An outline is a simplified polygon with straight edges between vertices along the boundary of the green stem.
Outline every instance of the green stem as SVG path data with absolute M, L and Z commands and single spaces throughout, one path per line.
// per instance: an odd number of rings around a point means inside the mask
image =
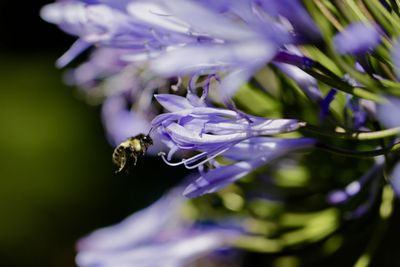
M 310 132 L 319 135 L 331 137 L 336 138 L 352 140 L 372 140 L 381 139 L 398 135 L 400 134 L 400 127 L 397 127 L 378 131 L 364 132 L 346 132 L 330 131 L 319 128 L 307 123 L 303 126 L 302 130 Z
M 400 142 L 393 145 L 394 146 L 387 147 L 380 149 L 365 151 L 357 151 L 340 148 L 333 146 L 320 142 L 316 143 L 316 147 L 328 152 L 339 155 L 347 157 L 351 157 L 364 158 L 374 157 L 382 155 L 393 152 L 399 151 L 400 149 Z
M 359 20 L 366 21 L 368 21 L 368 19 L 367 17 L 360 8 L 355 2 L 354 0 L 349 0 L 345 1 L 350 9 L 355 13 Z
M 381 97 L 360 87 L 354 87 L 350 85 L 343 81 L 326 76 L 312 69 L 304 69 L 306 72 L 318 80 L 339 90 L 358 97 L 364 99 L 373 101 L 377 103 L 383 103 L 384 99 Z
M 390 15 L 381 4 L 379 1 L 363 0 L 363 3 L 367 8 L 377 22 L 389 33 L 394 36 L 398 35 L 400 27 L 398 21 L 390 16 Z
M 389 0 L 390 3 L 393 10 L 397 15 L 398 16 L 400 16 L 400 12 L 399 7 L 396 1 L 394 0 Z
M 345 1 L 339 0 L 335 0 L 334 3 L 335 6 L 340 10 L 341 14 L 345 17 L 347 21 L 351 21 L 358 20 L 358 18 L 356 14 L 354 13 L 352 9 L 347 6 L 346 5 Z
M 335 51 L 335 49 L 331 43 L 328 43 L 328 52 L 330 57 L 344 72 L 345 73 L 349 74 L 352 78 L 354 78 L 359 82 L 372 91 L 377 91 L 378 88 L 382 87 L 379 81 L 368 75 L 363 73 L 361 73 L 354 69 L 353 65 L 355 65 L 353 61 L 348 63 L 345 61 L 346 57 L 342 57 L 338 55 Z

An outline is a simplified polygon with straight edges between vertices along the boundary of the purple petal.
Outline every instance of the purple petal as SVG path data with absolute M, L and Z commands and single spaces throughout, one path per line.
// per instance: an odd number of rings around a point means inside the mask
M 227 18 L 220 14 L 216 13 L 195 1 L 181 0 L 169 0 L 164 2 L 165 6 L 170 10 L 173 15 L 188 23 L 195 31 L 209 35 L 213 37 L 228 40 L 234 40 L 238 41 L 255 37 L 255 33 L 244 24 Z
M 391 176 L 390 183 L 397 197 L 400 198 L 400 163 L 397 163 L 393 169 Z
M 184 34 L 190 31 L 190 25 L 179 19 L 170 14 L 169 10 L 161 4 L 155 2 L 147 1 L 132 1 L 127 7 L 128 13 L 145 24 L 154 27 L 162 28 L 162 29 L 174 32 L 182 33 Z
M 325 119 L 328 114 L 330 105 L 334 99 L 337 93 L 337 90 L 334 88 L 332 88 L 326 95 L 320 104 L 321 108 L 320 115 L 320 120 L 322 121 Z
M 198 135 L 194 135 L 193 132 L 182 126 L 176 123 L 172 123 L 166 127 L 166 132 L 170 134 L 171 139 L 180 147 L 191 147 L 195 149 L 201 149 L 202 144 L 207 147 L 230 142 L 237 141 L 247 137 L 247 133 L 241 133 L 221 135 L 204 134 Z
M 272 154 L 277 157 L 291 151 L 312 147 L 315 143 L 315 140 L 308 138 L 301 138 L 287 139 L 283 138 L 261 137 L 254 137 L 243 141 L 233 146 L 227 151 L 222 155 L 228 158 L 234 160 L 250 160 L 254 158 Z
M 187 186 L 183 193 L 183 195 L 190 198 L 194 198 L 202 195 L 210 193 L 215 192 L 241 178 L 249 173 L 266 162 L 267 158 L 258 158 L 251 161 L 243 161 L 239 162 L 226 166 L 220 167 L 210 171 L 197 179 L 193 182 Z
M 266 120 L 261 123 L 238 125 L 230 124 L 228 123 L 230 131 L 227 131 L 223 134 L 214 134 L 202 133 L 197 135 L 192 131 L 186 127 L 183 126 L 176 123 L 172 123 L 167 126 L 165 130 L 176 144 L 181 147 L 190 147 L 194 149 L 204 149 L 203 146 L 208 147 L 220 144 L 234 142 L 254 136 L 265 135 L 270 135 L 293 131 L 297 129 L 299 125 L 296 120 Z M 232 131 L 233 127 L 237 127 L 236 130 Z M 215 127 L 219 127 L 217 123 Z
M 312 42 L 320 40 L 321 36 L 320 31 L 316 25 L 313 20 L 298 0 L 278 0 L 280 1 L 272 0 L 257 0 L 256 2 L 268 13 L 272 15 L 277 17 L 282 16 L 289 20 L 296 32 L 300 33 L 301 37 L 307 41 L 312 41 Z
M 81 267 L 100 266 L 106 267 L 123 266 L 162 267 L 182 267 L 195 260 L 210 253 L 217 249 L 224 248 L 230 245 L 241 232 L 223 228 L 217 225 L 207 228 L 196 228 L 190 221 L 182 218 L 181 214 L 185 200 L 180 195 L 181 188 L 176 188 L 149 207 L 132 215 L 118 224 L 98 230 L 78 242 L 78 254 L 76 258 L 77 265 Z
M 80 39 L 78 39 L 60 58 L 56 61 L 56 65 L 58 68 L 62 68 L 66 66 L 67 65 L 79 55 L 84 51 L 91 46 L 90 44 Z
M 184 191 L 183 195 L 187 197 L 192 198 L 217 191 L 241 178 L 261 166 L 291 151 L 307 148 L 313 145 L 316 142 L 312 139 L 303 138 L 299 139 L 278 139 L 275 144 L 271 142 L 272 138 L 265 138 L 261 137 L 247 140 L 232 147 L 232 151 L 224 153 L 224 155 L 239 159 L 252 159 L 245 161 L 240 161 L 230 165 L 215 168 L 204 174 L 186 187 Z
M 400 99 L 398 98 L 392 97 L 388 99 L 388 100 L 385 104 L 381 104 L 377 106 L 377 115 L 380 121 L 388 128 L 400 127 Z
M 167 111 L 171 112 L 175 112 L 184 109 L 188 109 L 193 108 L 193 106 L 185 97 L 169 94 L 159 94 L 154 96 L 156 99 Z
M 344 31 L 339 33 L 334 37 L 333 42 L 334 46 L 336 50 L 339 54 L 363 54 L 373 49 L 380 43 L 381 37 L 380 33 L 374 25 L 370 23 L 362 22 L 358 22 L 350 25 Z
M 212 45 L 208 44 L 182 47 L 176 47 L 158 57 L 150 62 L 150 68 L 161 75 L 168 76 L 175 76 L 185 74 L 191 74 L 201 72 L 205 74 L 209 72 L 215 72 L 215 69 L 229 69 L 246 65 L 250 62 L 256 64 L 257 62 L 264 63 L 270 61 L 276 52 L 276 48 L 274 44 L 259 40 L 253 39 L 255 40 L 243 41 L 238 43 L 226 44 L 218 44 Z
M 71 2 L 60 2 L 49 4 L 45 6 L 41 9 L 40 14 L 41 18 L 48 22 L 53 23 L 58 25 L 65 31 L 71 34 L 77 35 L 80 31 L 82 29 L 82 25 L 86 22 L 85 15 L 85 4 L 81 2 L 75 1 L 74 2 L 70 1 Z
M 166 227 L 170 224 L 175 224 L 179 211 L 183 204 L 184 200 L 179 193 L 181 189 L 177 188 L 147 208 L 132 215 L 121 222 L 115 225 L 107 227 L 97 230 L 79 241 L 78 248 L 81 251 L 115 251 L 122 250 L 147 241 L 155 237 Z
M 242 85 L 246 83 L 252 76 L 265 62 L 261 63 L 263 64 L 256 64 L 248 65 L 247 67 L 234 70 L 226 75 L 223 79 L 218 87 L 218 92 L 221 99 L 228 99 L 232 98 Z
M 126 103 L 124 99 L 120 97 L 110 97 L 104 102 L 102 110 L 102 116 L 105 127 L 110 140 L 113 145 L 116 145 L 120 143 L 130 136 L 134 136 L 140 133 L 145 133 L 149 131 L 151 127 L 149 121 L 142 115 L 136 112 L 131 111 L 126 109 Z
M 113 267 L 117 266 L 126 267 L 130 266 L 151 267 L 179 267 L 188 266 L 187 264 L 199 258 L 208 254 L 214 250 L 226 247 L 237 234 L 226 231 L 202 231 L 184 236 L 176 236 L 172 239 L 162 242 L 155 242 L 146 244 L 128 249 L 108 252 L 100 251 L 83 251 L 79 253 L 76 258 L 77 264 L 81 267 L 97 266 L 108 267 Z M 129 237 L 125 236 L 128 241 Z
M 155 127 L 162 125 L 160 124 L 165 124 L 165 122 L 171 122 L 169 121 L 179 120 L 184 117 L 186 116 L 195 117 L 201 117 L 210 115 L 211 116 L 219 116 L 236 117 L 237 113 L 233 111 L 224 109 L 205 107 L 195 107 L 195 108 L 180 110 L 175 112 L 162 114 L 159 115 L 153 119 L 152 124 Z

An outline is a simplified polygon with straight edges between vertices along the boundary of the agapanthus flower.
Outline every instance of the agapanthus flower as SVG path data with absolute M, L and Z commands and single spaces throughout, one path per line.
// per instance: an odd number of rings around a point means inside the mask
M 110 142 L 115 146 L 127 137 L 141 133 L 150 133 L 155 141 L 162 142 L 165 146 L 155 144 L 150 152 L 161 151 L 162 159 L 171 166 L 181 165 L 198 170 L 185 185 L 147 209 L 112 227 L 97 231 L 80 241 L 77 261 L 80 266 L 183 266 L 202 256 L 232 245 L 241 232 L 226 226 L 229 211 L 240 229 L 252 234 L 235 244 L 245 249 L 281 253 L 285 248 L 296 249 L 302 244 L 323 239 L 341 228 L 340 223 L 357 223 L 339 219 L 356 219 L 373 210 L 381 200 L 383 211 L 390 204 L 386 192 L 388 182 L 396 194 L 400 196 L 400 169 L 398 161 L 399 106 L 400 48 L 397 40 L 400 29 L 397 16 L 399 7 L 396 1 L 339 1 L 261 0 L 60 0 L 42 9 L 42 17 L 78 39 L 56 63 L 62 68 L 84 50 L 92 48 L 90 59 L 71 72 L 70 81 L 102 101 L 102 118 Z M 179 213 L 184 202 L 179 194 L 192 198 L 216 191 L 220 192 L 190 202 L 198 214 L 186 217 Z M 210 227 L 201 227 L 200 219 L 216 218 L 221 219 Z M 306 155 L 292 155 L 292 152 L 314 148 L 316 150 Z M 332 179 L 313 181 L 328 172 L 332 173 Z M 348 161 L 340 156 L 360 157 L 364 159 Z M 325 230 L 317 229 L 321 222 L 330 222 Z M 374 165 L 365 162 L 364 157 L 376 158 Z M 277 245 L 265 250 L 264 241 Z M 341 154 L 336 157 L 324 158 L 325 153 Z M 349 183 L 343 188 L 331 190 L 344 183 Z M 270 206 L 279 203 L 279 212 Z M 383 169 L 389 178 L 383 180 Z M 292 222 L 302 216 L 301 223 Z M 356 180 L 350 174 L 362 177 Z
M 383 124 L 385 126 L 388 128 L 400 127 L 400 99 L 395 97 L 389 97 L 385 103 L 378 105 L 377 110 L 377 115 L 379 119 Z
M 217 225 L 205 227 L 200 227 L 192 220 L 184 218 L 183 211 L 185 200 L 180 194 L 180 190 L 176 188 L 149 207 L 130 216 L 118 224 L 97 230 L 78 242 L 78 252 L 76 260 L 79 267 L 107 267 L 122 266 L 161 267 L 182 267 L 198 259 L 219 250 L 229 248 L 234 240 L 242 234 L 240 231 Z
M 359 23 L 354 23 L 348 26 L 344 31 L 340 32 L 334 37 L 333 42 L 334 46 L 336 50 L 339 54 L 348 54 L 361 55 L 369 51 L 372 51 L 379 43 L 381 39 L 381 35 L 376 25 L 366 22 L 357 22 Z
M 159 115 L 153 120 L 152 124 L 159 132 L 166 144 L 171 148 L 165 160 L 168 164 L 173 165 L 182 164 L 191 169 L 199 167 L 202 171 L 201 176 L 185 188 L 184 196 L 193 197 L 208 193 L 214 192 L 242 177 L 258 167 L 267 163 L 291 151 L 313 146 L 314 140 L 305 138 L 291 139 L 283 139 L 267 137 L 273 135 L 295 131 L 303 124 L 299 121 L 291 119 L 267 119 L 242 113 L 236 110 L 210 107 L 200 101 L 192 102 L 184 97 L 173 95 L 157 95 L 156 99 L 169 113 Z M 171 163 L 172 155 L 178 151 L 199 151 L 196 155 L 176 163 Z M 213 160 L 220 155 L 236 162 L 222 167 Z M 206 162 L 211 163 L 212 167 L 207 173 L 203 169 Z
M 367 114 L 363 109 L 362 103 L 360 99 L 355 97 L 351 96 L 347 97 L 347 102 L 346 106 L 348 107 L 349 112 L 345 113 L 345 117 L 347 117 L 349 122 L 349 123 L 348 127 L 355 130 L 358 130 L 365 125 L 365 123 L 367 120 Z
M 102 98 L 119 94 L 134 90 L 135 91 L 139 90 L 138 81 L 140 79 L 134 77 L 138 71 L 136 66 L 129 66 L 128 62 L 121 61 L 120 56 L 125 53 L 125 49 L 102 48 L 98 48 L 90 54 L 89 59 L 74 69 L 67 72 L 66 79 L 67 83 L 77 86 L 82 89 L 84 89 L 86 93 L 94 97 Z M 112 81 L 114 80 L 118 80 L 118 82 L 110 83 L 100 87 L 100 84 L 108 80 Z M 127 77 L 123 80 L 120 78 L 114 79 L 112 77 Z M 129 67 L 129 71 L 125 70 Z
M 163 78 L 157 77 L 141 69 L 137 66 L 121 60 L 119 56 L 124 53 L 124 49 L 101 48 L 94 51 L 90 56 L 89 60 L 83 63 L 74 69 L 68 71 L 66 78 L 68 83 L 79 87 L 90 103 L 102 103 L 102 121 L 108 137 L 109 142 L 114 146 L 116 146 L 129 137 L 134 136 L 140 133 L 148 133 L 151 128 L 151 120 L 159 113 L 157 108 L 153 104 L 153 95 L 155 91 L 163 92 L 168 91 L 169 81 Z M 155 136 L 153 146 L 147 151 L 151 154 L 163 148 L 163 146 L 158 140 Z
M 400 162 L 398 162 L 393 168 L 392 172 L 391 173 L 391 185 L 394 191 L 398 198 L 400 198 Z
M 116 96 L 114 97 L 110 97 L 105 100 L 102 105 L 102 120 L 109 142 L 114 146 L 116 146 L 128 138 L 128 137 L 135 136 L 142 133 L 148 133 L 151 128 L 151 114 L 147 114 L 143 112 L 131 110 L 125 98 L 120 96 Z M 154 137 L 153 145 L 148 148 L 147 153 L 156 155 L 160 150 L 165 148 L 165 147 L 157 136 L 157 133 L 153 133 L 153 139 Z
M 189 74 L 225 72 L 226 77 L 220 87 L 222 96 L 231 95 L 253 74 L 272 59 L 282 45 L 302 41 L 314 41 L 320 38 L 320 31 L 298 1 L 228 1 L 224 0 L 210 1 L 173 0 L 167 1 L 118 1 L 114 3 L 106 1 L 85 1 L 69 0 L 47 5 L 42 11 L 42 18 L 56 24 L 68 33 L 78 36 L 78 40 L 58 62 L 58 66 L 64 66 L 83 50 L 92 45 L 127 49 L 121 58 L 130 62 L 140 62 L 156 73 L 169 77 Z M 290 24 L 281 22 L 282 17 Z

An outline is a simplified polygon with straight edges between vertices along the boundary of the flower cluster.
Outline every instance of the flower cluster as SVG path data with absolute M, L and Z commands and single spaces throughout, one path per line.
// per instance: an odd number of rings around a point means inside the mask
M 399 5 L 397 1 L 387 1 L 213 0 L 61 0 L 43 7 L 41 17 L 78 39 L 57 62 L 58 67 L 65 67 L 85 50 L 91 50 L 90 59 L 67 73 L 67 81 L 80 87 L 90 102 L 102 103 L 102 118 L 110 143 L 116 146 L 128 137 L 149 132 L 156 143 L 148 150 L 151 155 L 159 154 L 169 166 L 182 165 L 193 172 L 187 181 L 151 207 L 130 217 L 120 224 L 95 232 L 79 242 L 77 262 L 79 266 L 184 266 L 196 260 L 218 258 L 222 246 L 232 258 L 247 252 L 279 253 L 288 248 L 294 250 L 308 243 L 326 241 L 327 237 L 338 234 L 340 223 L 356 224 L 368 214 L 381 212 L 376 220 L 382 223 L 390 217 L 390 208 L 396 196 L 400 196 L 400 164 L 398 155 L 400 127 L 400 41 Z M 310 232 L 317 222 L 325 226 Z M 193 211 L 190 216 L 184 214 L 189 205 Z M 302 210 L 309 219 L 300 220 Z M 215 201 L 223 203 L 218 208 L 214 208 Z M 150 255 L 158 253 L 157 261 Z M 184 200 L 179 194 L 194 200 Z M 296 254 L 299 260 L 308 260 Z M 212 225 L 204 228 L 205 221 Z

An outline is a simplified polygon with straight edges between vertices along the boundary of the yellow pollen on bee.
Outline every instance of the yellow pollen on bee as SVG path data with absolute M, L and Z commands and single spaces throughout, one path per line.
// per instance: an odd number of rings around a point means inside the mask
M 133 140 L 132 139 L 131 145 L 135 151 L 139 151 L 138 152 L 142 150 L 142 147 L 140 141 L 137 139 Z

